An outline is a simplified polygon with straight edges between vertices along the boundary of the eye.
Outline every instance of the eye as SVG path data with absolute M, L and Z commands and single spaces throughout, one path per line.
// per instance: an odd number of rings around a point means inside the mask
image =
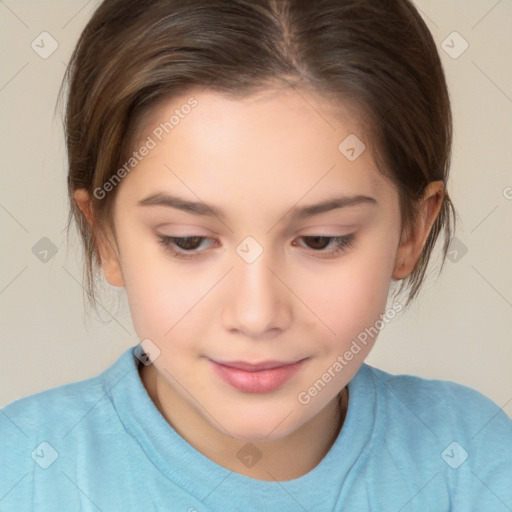
M 328 256 L 335 256 L 343 252 L 353 245 L 355 236 L 353 233 L 349 235 L 339 236 L 326 236 L 320 235 L 304 236 L 300 238 L 306 243 L 306 245 L 321 257 Z M 327 249 L 330 245 L 331 247 Z
M 205 248 L 201 249 L 202 242 L 210 241 L 213 246 L 217 244 L 216 240 L 209 237 L 201 236 L 175 237 L 164 235 L 157 235 L 160 243 L 166 251 L 170 252 L 172 256 L 178 259 L 189 259 L 199 257 Z M 353 245 L 355 236 L 354 234 L 340 236 L 333 236 L 313 235 L 300 237 L 314 254 L 320 257 L 331 257 L 340 254 Z
M 210 241 L 216 243 L 214 239 L 208 237 L 200 236 L 178 237 L 174 237 L 163 235 L 158 235 L 159 242 L 166 250 L 170 252 L 172 256 L 181 259 L 190 259 L 198 256 L 199 248 L 204 241 Z

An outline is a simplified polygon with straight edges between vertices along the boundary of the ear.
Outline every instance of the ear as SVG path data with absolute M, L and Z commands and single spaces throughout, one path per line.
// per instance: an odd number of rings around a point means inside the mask
M 433 224 L 438 215 L 442 205 L 444 196 L 444 185 L 442 181 L 436 181 L 428 184 L 422 197 L 412 229 L 398 247 L 394 270 L 392 276 L 395 279 L 402 279 L 411 274 L 420 258 L 424 246 Z
M 124 287 L 124 280 L 122 275 L 120 262 L 117 252 L 114 248 L 115 242 L 107 239 L 103 233 L 96 229 L 95 232 L 95 250 L 97 251 L 105 277 L 112 286 L 120 287 Z M 95 224 L 95 220 L 92 201 L 88 192 L 86 189 L 78 189 L 72 194 L 75 202 L 93 229 Z

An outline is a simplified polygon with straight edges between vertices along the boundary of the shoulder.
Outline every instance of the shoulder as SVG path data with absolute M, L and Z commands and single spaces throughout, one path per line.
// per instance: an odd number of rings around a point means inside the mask
M 384 371 L 364 364 L 363 371 L 373 382 L 381 402 L 386 403 L 393 408 L 395 413 L 399 411 L 413 415 L 418 419 L 427 422 L 431 428 L 439 432 L 463 429 L 469 436 L 476 436 L 483 428 L 488 428 L 496 432 L 501 432 L 506 435 L 512 435 L 512 421 L 498 405 L 480 392 L 467 386 L 446 380 L 428 379 L 411 375 L 393 375 Z
M 512 421 L 498 405 L 478 391 L 450 381 L 429 379 L 408 375 L 393 375 L 367 365 L 362 365 L 360 379 L 369 389 L 373 388 L 375 393 L 374 428 L 372 447 L 380 472 L 395 469 L 398 481 L 414 483 L 411 493 L 433 477 L 431 485 L 438 496 L 444 496 L 447 503 L 456 497 L 462 510 L 465 506 L 472 510 L 484 509 L 505 510 L 504 504 L 512 509 Z
M 130 348 L 116 362 L 98 375 L 88 379 L 53 388 L 13 401 L 0 410 L 0 495 L 7 498 L 1 501 L 6 510 L 18 510 L 31 508 L 37 496 L 52 500 L 56 510 L 67 510 L 77 499 L 76 488 L 70 485 L 70 480 L 77 469 L 90 468 L 99 471 L 108 456 L 108 451 L 116 440 L 121 440 L 124 431 L 110 395 L 123 387 L 123 394 L 130 391 L 130 374 L 133 381 L 136 370 Z M 129 375 L 122 385 L 116 387 L 125 375 Z
M 129 371 L 129 351 L 125 351 L 115 363 L 98 375 L 84 380 L 48 389 L 14 401 L 8 404 L 0 410 L 0 444 L 13 436 L 21 435 L 27 438 L 39 438 L 47 432 L 58 430 L 64 434 L 66 429 L 70 429 L 93 409 L 100 411 L 111 408 L 108 398 L 110 390 L 122 376 L 124 372 Z
M 50 421 L 68 413 L 72 409 L 92 402 L 102 393 L 102 383 L 99 375 L 91 378 L 77 382 L 67 384 L 42 391 L 16 400 L 8 404 L 1 409 L 4 416 L 10 419 L 11 421 L 22 422 L 28 427 L 35 423 L 40 424 L 45 421 Z

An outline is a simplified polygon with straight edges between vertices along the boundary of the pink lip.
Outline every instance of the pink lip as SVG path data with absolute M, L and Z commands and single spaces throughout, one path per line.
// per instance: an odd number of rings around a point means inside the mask
M 218 362 L 210 360 L 217 375 L 225 382 L 240 391 L 250 393 L 266 393 L 271 392 L 279 388 L 297 372 L 305 361 L 303 358 L 302 360 L 290 362 L 276 361 L 268 361 L 255 364 L 241 361 Z

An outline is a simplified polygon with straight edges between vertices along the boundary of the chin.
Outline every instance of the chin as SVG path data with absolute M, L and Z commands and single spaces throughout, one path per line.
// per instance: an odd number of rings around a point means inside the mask
M 242 414 L 233 418 L 230 424 L 227 417 L 223 425 L 234 439 L 247 442 L 251 442 L 274 441 L 285 437 L 296 431 L 301 426 L 292 421 L 293 413 L 288 416 L 280 414 L 273 415 L 249 414 Z

